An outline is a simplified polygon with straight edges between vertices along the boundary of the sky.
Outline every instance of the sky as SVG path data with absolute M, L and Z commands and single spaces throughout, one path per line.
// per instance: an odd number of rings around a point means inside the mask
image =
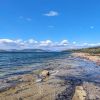
M 100 0 L 0 0 L 0 48 L 3 49 L 14 49 L 33 48 L 52 49 L 56 50 L 57 49 L 62 50 L 60 49 L 74 48 L 90 46 L 96 46 L 100 45 Z

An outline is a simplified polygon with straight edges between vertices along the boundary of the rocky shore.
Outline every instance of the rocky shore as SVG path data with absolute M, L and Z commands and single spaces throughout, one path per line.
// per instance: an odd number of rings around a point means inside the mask
M 84 59 L 77 58 L 74 54 L 68 56 L 68 55 L 60 59 L 54 59 L 52 60 L 47 62 L 46 65 L 47 67 L 44 69 L 40 69 L 34 70 L 29 74 L 20 75 L 11 77 L 8 78 L 3 81 L 2 80 L 3 84 L 7 84 L 11 83 L 12 84 L 7 86 L 9 87 L 2 87 L 2 89 L 0 91 L 0 100 L 100 100 L 100 74 L 91 74 L 91 71 L 100 71 L 100 67 L 96 67 L 96 64 L 93 63 L 88 61 L 84 61 Z M 87 66 L 91 67 L 90 71 L 88 73 L 88 67 L 84 67 Z M 93 67 L 90 66 L 92 65 Z M 84 73 L 85 72 L 87 73 Z M 99 80 L 96 80 L 97 79 Z
M 63 84 L 63 81 L 59 79 L 56 79 L 54 75 L 53 76 L 54 72 L 55 71 L 48 70 L 50 71 L 46 70 L 41 71 L 43 72 L 40 71 L 38 74 L 37 71 L 34 71 L 32 74 L 22 75 L 18 77 L 12 78 L 14 79 L 9 79 L 9 81 L 13 81 L 17 80 L 17 83 L 19 80 L 19 83 L 14 86 L 6 87 L 1 89 L 0 94 L 0 100 L 55 100 L 56 96 L 62 92 L 66 89 L 65 86 L 60 86 L 60 84 Z M 49 77 L 48 72 L 52 73 L 52 75 L 51 73 Z M 7 82 L 8 84 L 8 81 Z
M 76 57 L 80 57 L 85 59 L 90 60 L 94 62 L 99 65 L 100 65 L 100 54 L 96 55 L 92 55 L 88 53 L 84 53 L 80 52 L 81 53 L 73 53 L 72 55 Z

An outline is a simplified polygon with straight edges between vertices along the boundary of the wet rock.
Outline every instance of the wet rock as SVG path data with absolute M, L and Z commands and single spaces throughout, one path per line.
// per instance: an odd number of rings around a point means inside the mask
M 23 100 L 21 97 L 17 100 Z
M 36 81 L 36 83 L 41 82 L 44 80 L 40 78 L 39 77 Z
M 85 100 L 86 98 L 86 93 L 82 86 L 76 86 L 75 93 L 72 99 L 73 100 Z
M 95 83 L 89 82 L 85 82 L 84 81 L 83 86 L 87 93 L 87 96 L 86 100 L 100 100 L 100 83 Z
M 74 91 L 74 86 L 73 85 L 69 85 L 66 89 L 67 90 L 63 91 L 60 95 L 59 93 L 56 99 L 57 100 L 72 100 L 72 98 Z
M 25 82 L 30 82 L 34 81 L 34 77 L 31 75 L 23 75 L 21 79 L 19 80 Z
M 0 93 L 8 90 L 11 88 L 13 88 L 17 85 L 13 84 L 10 84 L 7 83 L 3 84 L 0 86 Z
M 60 77 L 66 80 L 64 84 L 67 86 L 65 90 L 66 91 L 61 92 L 63 93 L 58 94 L 58 97 L 57 95 L 56 100 L 72 100 L 73 96 L 75 92 L 75 87 L 82 84 L 82 80 L 80 79 L 78 79 L 74 77 L 67 78 L 65 77 Z M 78 99 L 77 98 L 77 100 L 78 100 Z
M 96 64 L 99 66 L 100 66 L 100 60 L 98 60 Z

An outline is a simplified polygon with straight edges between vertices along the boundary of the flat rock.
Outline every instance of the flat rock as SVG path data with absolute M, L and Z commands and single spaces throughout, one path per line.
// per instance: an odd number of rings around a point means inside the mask
M 72 99 L 73 100 L 85 100 L 86 98 L 86 93 L 82 86 L 76 86 L 75 91 L 75 93 Z

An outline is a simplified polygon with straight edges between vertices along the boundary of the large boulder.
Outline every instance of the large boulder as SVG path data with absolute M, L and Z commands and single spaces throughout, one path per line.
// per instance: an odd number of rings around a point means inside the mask
M 76 86 L 75 93 L 72 99 L 73 100 L 85 100 L 86 98 L 86 93 L 82 86 Z
M 41 76 L 46 77 L 50 75 L 49 71 L 48 70 L 44 70 L 41 72 Z

